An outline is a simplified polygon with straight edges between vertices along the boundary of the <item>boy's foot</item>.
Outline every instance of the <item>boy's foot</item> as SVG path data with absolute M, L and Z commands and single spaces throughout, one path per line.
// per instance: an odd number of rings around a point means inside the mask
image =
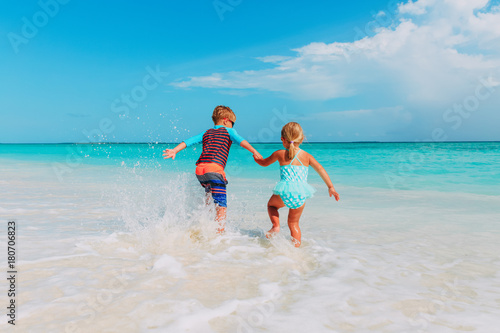
M 273 237 L 280 231 L 279 227 L 277 228 L 274 227 L 270 229 L 266 234 L 266 238 L 268 238 L 268 239 Z

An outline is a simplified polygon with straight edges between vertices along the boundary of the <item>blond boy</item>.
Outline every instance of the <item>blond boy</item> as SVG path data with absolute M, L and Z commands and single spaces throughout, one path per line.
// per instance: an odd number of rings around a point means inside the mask
M 166 149 L 163 153 L 164 159 L 170 158 L 175 159 L 176 154 L 183 149 L 192 145 L 203 142 L 203 149 L 201 155 L 196 163 L 196 175 L 200 183 L 205 189 L 207 195 L 211 193 L 217 212 L 216 219 L 219 223 L 218 233 L 224 231 L 227 207 L 227 195 L 226 190 L 227 180 L 224 171 L 226 164 L 230 147 L 235 142 L 252 153 L 255 159 L 262 159 L 262 156 L 242 137 L 233 129 L 236 119 L 234 112 L 228 107 L 219 105 L 213 111 L 212 119 L 214 123 L 214 127 L 184 141 L 173 149 Z

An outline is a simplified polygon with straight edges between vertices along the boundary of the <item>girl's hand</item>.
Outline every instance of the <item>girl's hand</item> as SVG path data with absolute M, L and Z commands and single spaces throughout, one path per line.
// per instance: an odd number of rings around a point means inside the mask
M 255 161 L 259 160 L 263 160 L 263 158 L 261 154 L 257 152 L 253 155 Z
M 329 192 L 329 196 L 331 197 L 334 196 L 337 202 L 338 200 L 339 202 L 339 194 L 335 191 L 334 187 L 330 187 L 328 188 Z
M 163 151 L 163 155 L 164 159 L 172 158 L 174 160 L 176 155 L 176 151 L 173 149 L 167 149 Z

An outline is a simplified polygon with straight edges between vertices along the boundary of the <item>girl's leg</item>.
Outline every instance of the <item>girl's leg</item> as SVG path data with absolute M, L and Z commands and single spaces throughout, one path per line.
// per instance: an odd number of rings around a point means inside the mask
M 266 237 L 270 237 L 274 234 L 279 232 L 280 230 L 279 214 L 278 209 L 283 207 L 285 206 L 280 196 L 278 195 L 272 195 L 268 202 L 268 212 L 270 219 L 272 223 L 272 228 L 266 233 Z
M 301 244 L 301 231 L 299 226 L 299 222 L 300 218 L 305 206 L 305 204 L 300 207 L 296 209 L 290 209 L 289 211 L 288 220 L 288 224 L 291 234 L 292 240 L 294 243 L 295 247 L 299 247 Z

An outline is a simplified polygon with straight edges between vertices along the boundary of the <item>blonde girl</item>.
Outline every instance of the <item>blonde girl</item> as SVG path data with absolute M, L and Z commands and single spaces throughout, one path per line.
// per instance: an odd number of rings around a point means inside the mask
M 299 148 L 304 139 L 303 131 L 300 125 L 295 122 L 290 122 L 283 127 L 281 133 L 281 140 L 285 149 L 277 150 L 269 157 L 265 159 L 255 159 L 258 164 L 265 167 L 279 160 L 280 168 L 280 180 L 274 188 L 273 193 L 268 203 L 268 213 L 272 223 L 272 227 L 265 236 L 270 237 L 279 232 L 280 228 L 279 215 L 278 210 L 286 206 L 290 209 L 288 216 L 288 224 L 291 234 L 292 240 L 297 248 L 301 243 L 301 231 L 299 225 L 299 220 L 305 206 L 305 200 L 313 196 L 315 189 L 307 183 L 308 169 L 309 165 L 319 174 L 327 186 L 330 197 L 334 196 L 337 201 L 339 200 L 339 195 L 335 190 L 330 178 L 325 170 L 320 163 L 315 160 L 313 156 Z

